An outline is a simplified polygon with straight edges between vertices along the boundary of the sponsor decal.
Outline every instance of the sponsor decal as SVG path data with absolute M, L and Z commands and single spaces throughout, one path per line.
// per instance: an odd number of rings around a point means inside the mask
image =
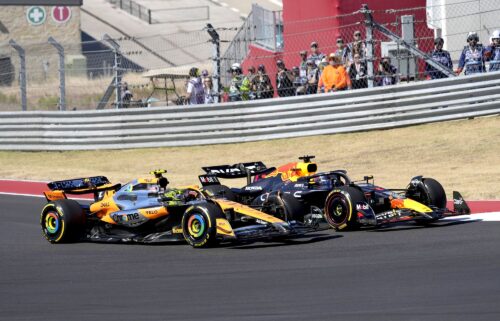
M 302 191 L 298 191 L 294 192 L 293 196 L 296 198 L 301 198 Z
M 153 215 L 158 214 L 158 210 L 147 210 L 144 212 L 148 215 Z
M 356 204 L 356 209 L 359 210 L 367 210 L 369 209 L 369 205 L 365 203 L 360 203 Z
M 105 208 L 110 207 L 110 202 L 102 202 L 100 205 L 101 208 Z
M 262 189 L 262 187 L 260 186 L 248 186 L 244 188 L 245 190 L 250 191 L 261 191 Z
M 455 205 L 462 205 L 464 202 L 463 198 L 459 198 L 461 199 L 454 199 L 453 202 Z

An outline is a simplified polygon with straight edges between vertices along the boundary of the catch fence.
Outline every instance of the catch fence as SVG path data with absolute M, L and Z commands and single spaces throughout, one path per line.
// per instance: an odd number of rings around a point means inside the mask
M 231 75 L 228 71 L 234 62 L 243 64 L 243 72 L 247 73 L 248 67 L 264 65 L 276 93 L 276 62 L 281 59 L 289 70 L 301 65 L 300 52 L 304 50 L 311 54 L 311 42 L 316 41 L 322 54 L 335 53 L 339 48 L 336 40 L 342 39 L 344 47 L 352 48 L 359 43 L 363 48 L 373 45 L 373 57 L 364 49 L 362 60 L 367 63 L 366 71 L 359 79 L 376 84 L 381 80 L 381 57 L 388 56 L 395 69 L 394 78 L 401 82 L 422 81 L 426 79 L 424 57 L 407 48 L 406 44 L 426 54 L 433 49 L 435 36 L 440 34 L 445 40 L 445 48 L 450 52 L 456 69 L 459 56 L 464 46 L 467 33 L 473 31 L 478 33 L 481 42 L 488 46 L 490 32 L 500 28 L 498 17 L 500 6 L 497 0 L 465 0 L 443 6 L 437 0 L 435 5 L 399 10 L 371 10 L 373 23 L 384 28 L 398 38 L 391 37 L 380 29 L 366 23 L 366 14 L 357 8 L 343 14 L 300 21 L 284 21 L 281 12 L 270 12 L 254 4 L 252 12 L 241 28 L 226 28 L 214 26 L 220 37 L 220 57 L 214 57 L 214 44 L 207 30 L 135 38 L 126 36 L 106 40 L 87 37 L 80 43 L 60 43 L 64 56 L 64 70 L 60 70 L 60 52 L 45 40 L 35 43 L 27 43 L 14 39 L 24 51 L 26 63 L 25 73 L 27 99 L 26 110 L 74 110 L 124 107 L 120 99 L 122 86 L 126 82 L 134 95 L 130 106 L 163 106 L 182 102 L 188 73 L 191 67 L 206 69 L 213 75 L 215 62 L 220 61 L 221 94 L 229 87 Z M 0 111 L 22 110 L 22 86 L 19 54 L 9 43 L 0 43 Z M 290 93 L 295 93 L 297 85 L 293 85 L 294 76 L 290 74 Z M 350 63 L 353 55 L 346 54 L 345 63 L 347 67 Z M 354 36 L 356 32 L 361 32 L 361 39 L 355 41 Z M 61 104 L 63 94 L 60 88 L 64 89 L 65 106 Z M 373 40 L 366 39 L 371 31 Z M 62 86 L 61 73 L 66 77 Z M 112 41 L 118 45 L 118 50 L 112 46 Z

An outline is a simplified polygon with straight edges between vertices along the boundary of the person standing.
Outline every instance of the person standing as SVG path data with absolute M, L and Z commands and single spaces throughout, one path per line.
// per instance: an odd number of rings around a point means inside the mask
M 486 58 L 489 63 L 489 71 L 496 71 L 500 70 L 500 30 L 496 30 L 492 33 L 491 40 L 492 44 L 486 48 L 485 53 Z
M 307 79 L 306 90 L 306 95 L 313 94 L 317 92 L 318 83 L 319 79 L 319 69 L 316 65 L 313 60 L 308 59 L 307 62 L 307 71 L 306 75 Z
M 351 87 L 351 83 L 348 75 L 346 70 L 340 57 L 334 53 L 329 55 L 328 65 L 324 69 L 321 75 L 318 85 L 318 93 L 320 93 L 322 89 L 320 88 L 324 87 L 324 91 L 325 93 L 329 92 L 345 90 Z
M 366 58 L 366 54 L 367 50 L 366 43 L 361 39 L 362 35 L 360 31 L 356 30 L 353 34 L 354 39 L 352 43 L 350 44 L 349 45 L 349 49 L 350 53 L 349 57 L 351 64 L 353 61 L 353 59 L 355 52 L 359 53 L 360 57 L 362 61 Z
M 468 45 L 464 47 L 459 60 L 459 64 L 456 73 L 458 76 L 465 68 L 464 75 L 469 75 L 478 73 L 482 73 L 486 71 L 485 66 L 485 50 L 482 44 L 478 43 L 479 38 L 476 32 L 469 32 L 467 39 Z
M 284 97 L 293 96 L 294 94 L 294 89 L 290 75 L 283 61 L 278 59 L 277 64 L 278 71 L 276 75 L 276 87 L 278 94 L 279 97 Z
M 231 72 L 232 76 L 230 85 L 229 90 L 229 101 L 233 102 L 237 101 L 241 101 L 242 99 L 241 95 L 242 77 L 241 65 L 238 63 L 234 63 L 231 67 Z
M 192 67 L 189 72 L 189 76 L 190 78 L 187 83 L 187 94 L 186 99 L 188 104 L 192 105 L 199 104 L 203 104 L 205 100 L 205 97 L 202 81 L 199 75 L 199 71 L 197 67 Z
M 342 64 L 347 67 L 349 65 L 350 49 L 349 47 L 344 45 L 344 41 L 343 39 L 339 37 L 336 42 L 337 46 L 337 50 L 335 51 L 335 55 L 341 58 Z
M 311 54 L 307 59 L 313 60 L 317 67 L 318 66 L 319 68 L 319 65 L 321 62 L 326 56 L 326 55 L 320 52 L 318 43 L 315 41 L 314 41 L 310 44 Z
M 271 82 L 270 77 L 266 73 L 265 67 L 262 63 L 258 67 L 257 74 L 253 82 L 253 90 L 255 93 L 257 99 L 261 99 L 272 98 L 274 95 L 274 89 Z
M 362 61 L 360 53 L 355 53 L 353 57 L 353 63 L 349 66 L 348 71 L 349 77 L 351 80 L 353 89 L 368 88 L 367 75 L 367 67 L 366 62 Z
M 255 95 L 253 91 L 252 85 L 255 77 L 255 67 L 251 65 L 248 69 L 248 74 L 243 78 L 242 83 L 240 90 L 241 90 L 242 100 L 246 100 L 255 99 Z
M 439 37 L 434 40 L 435 48 L 430 54 L 433 60 L 450 69 L 453 70 L 453 64 L 449 52 L 443 49 L 444 41 L 442 38 Z M 426 75 L 432 79 L 436 79 L 447 78 L 447 75 L 428 64 L 426 64 L 425 71 Z

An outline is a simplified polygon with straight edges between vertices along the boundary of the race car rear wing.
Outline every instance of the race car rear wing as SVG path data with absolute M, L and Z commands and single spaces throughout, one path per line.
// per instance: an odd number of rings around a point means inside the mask
M 80 178 L 67 180 L 55 181 L 48 183 L 47 185 L 51 191 L 56 191 L 65 193 L 70 194 L 83 194 L 92 193 L 96 194 L 101 191 L 113 189 L 114 190 L 121 188 L 121 184 L 111 184 L 107 178 L 103 176 L 94 176 L 96 177 Z
M 220 178 L 234 179 L 235 178 L 247 178 L 249 184 L 251 180 L 251 177 L 255 176 L 269 173 L 275 170 L 275 167 L 267 168 L 263 162 L 259 161 L 257 162 L 240 163 L 232 165 L 220 165 L 216 166 L 202 167 L 202 168 L 206 173 L 207 175 L 214 176 Z
M 266 165 L 259 161 L 260 162 L 254 162 L 242 163 L 231 165 L 219 165 L 215 166 L 203 167 L 202 168 L 208 175 L 212 175 L 216 176 L 220 178 L 229 178 L 227 179 L 236 178 L 243 178 L 250 174 L 250 176 L 254 176 L 266 173 L 271 171 L 276 168 L 267 168 Z

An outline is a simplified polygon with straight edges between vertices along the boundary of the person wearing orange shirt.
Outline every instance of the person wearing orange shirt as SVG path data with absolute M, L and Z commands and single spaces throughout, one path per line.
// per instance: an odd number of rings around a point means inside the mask
M 319 90 L 324 86 L 324 92 L 338 91 L 342 90 L 351 89 L 351 82 L 347 72 L 343 65 L 341 57 L 337 56 L 333 53 L 329 55 L 329 65 L 325 67 L 323 71 L 319 80 L 318 87 L 318 93 L 322 91 Z

